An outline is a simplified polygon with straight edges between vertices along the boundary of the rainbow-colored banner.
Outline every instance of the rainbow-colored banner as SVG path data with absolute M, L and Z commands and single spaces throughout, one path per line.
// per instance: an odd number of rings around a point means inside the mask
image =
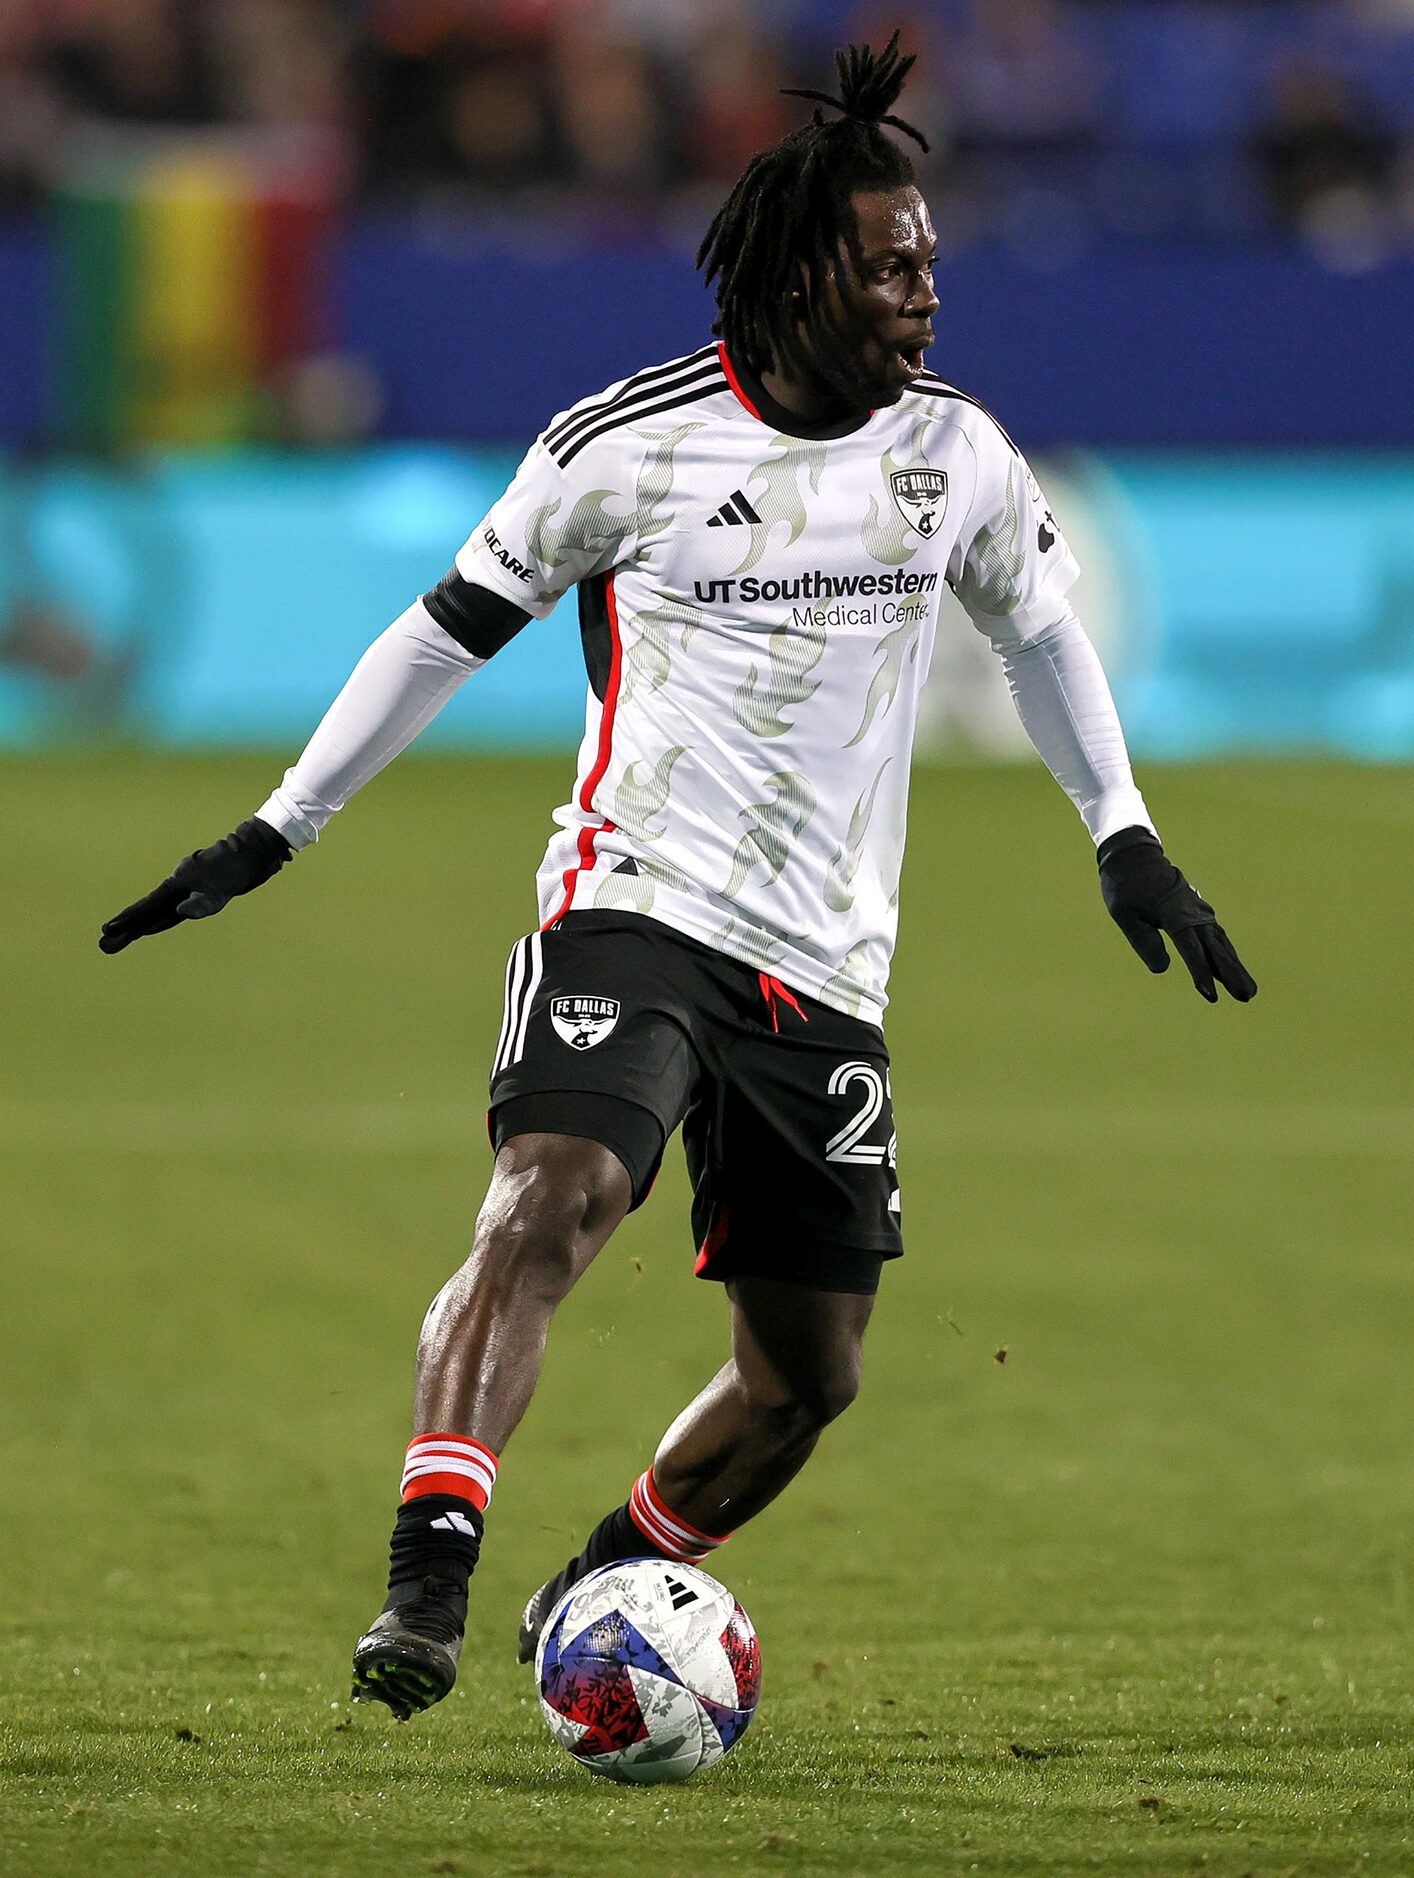
M 106 152 L 77 169 L 55 199 L 58 260 L 56 272 L 57 409 L 59 440 L 67 447 L 112 454 L 154 445 L 213 446 L 269 436 L 272 388 L 284 368 L 330 344 L 326 257 L 333 195 L 318 164 L 278 169 L 259 148 L 183 137 Z

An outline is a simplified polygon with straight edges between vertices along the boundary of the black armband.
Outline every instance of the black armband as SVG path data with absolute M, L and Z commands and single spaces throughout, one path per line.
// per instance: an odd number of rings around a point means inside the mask
M 422 596 L 423 604 L 436 623 L 473 656 L 485 660 L 494 655 L 526 625 L 532 616 L 522 608 L 484 587 L 468 581 L 453 567 L 436 586 Z

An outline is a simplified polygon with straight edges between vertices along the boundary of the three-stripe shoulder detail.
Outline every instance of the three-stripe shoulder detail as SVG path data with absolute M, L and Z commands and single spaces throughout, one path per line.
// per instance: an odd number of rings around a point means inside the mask
M 709 345 L 695 352 L 640 371 L 612 390 L 583 399 L 569 410 L 564 419 L 545 433 L 547 443 L 554 445 L 574 431 L 645 388 L 650 388 L 717 359 L 717 346 Z
M 545 446 L 556 462 L 564 468 L 580 450 L 603 433 L 625 423 L 707 397 L 729 387 L 715 345 L 698 352 L 639 373 L 612 394 L 583 402 L 543 435 Z
M 950 398 L 970 405 L 982 412 L 994 425 L 1010 449 L 1017 455 L 1021 454 L 1017 446 L 995 415 L 981 400 L 962 390 L 945 382 L 935 374 L 926 371 L 908 388 L 913 392 L 936 398 Z

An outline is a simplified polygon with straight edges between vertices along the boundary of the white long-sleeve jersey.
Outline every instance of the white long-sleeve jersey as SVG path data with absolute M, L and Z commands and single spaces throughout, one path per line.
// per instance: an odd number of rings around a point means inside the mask
M 1153 826 L 1135 785 L 1103 671 L 1066 598 L 1079 569 L 1026 462 L 983 406 L 930 374 L 844 435 L 803 437 L 766 419 L 717 346 L 629 378 L 557 417 L 528 452 L 514 481 L 456 556 L 457 574 L 538 618 L 576 585 L 589 686 L 576 781 L 538 871 L 539 921 L 549 925 L 574 909 L 609 908 L 649 916 L 856 1016 L 879 1021 L 895 936 L 912 741 L 944 583 L 1001 655 L 1024 727 L 1098 841 L 1126 825 Z M 302 846 L 349 794 L 399 751 L 478 663 L 417 604 L 372 647 L 284 783 L 258 813 Z

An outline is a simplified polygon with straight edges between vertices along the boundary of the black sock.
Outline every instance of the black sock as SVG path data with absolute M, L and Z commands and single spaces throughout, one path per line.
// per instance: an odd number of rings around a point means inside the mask
M 445 1582 L 448 1594 L 465 1599 L 470 1576 L 477 1563 L 484 1526 L 484 1515 L 472 1502 L 454 1495 L 429 1494 L 404 1501 L 399 1507 L 390 1545 L 389 1593 L 391 1602 L 399 1589 L 432 1578 Z
M 631 1517 L 629 1505 L 625 1503 L 600 1521 L 578 1555 L 569 1561 L 560 1577 L 565 1588 L 602 1566 L 637 1557 L 671 1557 L 647 1538 Z

